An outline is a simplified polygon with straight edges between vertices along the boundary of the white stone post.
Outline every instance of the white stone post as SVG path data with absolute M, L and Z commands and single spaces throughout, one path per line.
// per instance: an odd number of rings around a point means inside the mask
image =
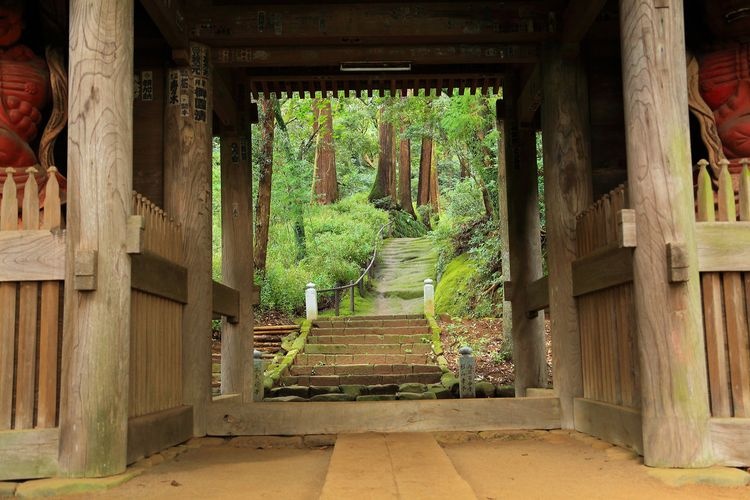
M 476 361 L 471 348 L 467 346 L 459 348 L 460 359 L 459 357 L 459 390 L 460 398 L 475 398 Z
M 318 317 L 317 292 L 314 283 L 307 283 L 305 292 L 306 314 L 306 318 L 309 320 L 316 320 Z
M 432 316 L 435 314 L 434 289 L 433 280 L 428 278 L 424 280 L 424 314 L 427 316 Z

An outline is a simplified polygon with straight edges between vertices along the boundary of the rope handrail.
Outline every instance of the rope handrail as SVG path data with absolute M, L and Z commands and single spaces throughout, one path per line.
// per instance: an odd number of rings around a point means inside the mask
M 378 248 L 377 245 L 377 241 L 381 236 L 385 228 L 389 226 L 393 222 L 388 222 L 380 228 L 375 238 L 375 244 L 372 257 L 368 265 L 358 279 L 352 283 L 327 289 L 318 290 L 317 293 L 332 292 L 340 292 L 354 287 L 360 284 L 363 280 L 365 276 L 369 273 L 375 262 Z

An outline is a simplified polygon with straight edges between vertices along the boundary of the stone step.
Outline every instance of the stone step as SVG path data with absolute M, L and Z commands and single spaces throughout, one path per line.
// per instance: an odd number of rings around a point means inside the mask
M 381 335 L 371 334 L 367 335 L 363 334 L 359 335 L 339 334 L 341 335 L 326 335 L 322 336 L 316 335 L 309 336 L 307 342 L 308 344 L 400 344 L 429 343 L 430 337 L 424 334 L 414 335 Z M 317 331 L 312 332 L 317 333 Z
M 397 354 L 313 354 L 299 353 L 295 359 L 295 365 L 330 365 L 353 364 L 423 364 L 432 362 L 429 354 L 407 354 L 403 353 Z
M 398 319 L 386 320 L 378 319 L 352 320 L 341 320 L 335 321 L 324 319 L 313 321 L 313 328 L 359 328 L 380 327 L 389 328 L 410 327 L 414 326 L 419 327 L 427 327 L 429 323 L 424 319 Z
M 349 321 L 372 320 L 390 320 L 413 319 L 425 319 L 424 315 L 420 314 L 395 314 L 393 315 L 373 315 L 351 316 L 333 316 L 319 319 L 314 321 Z
M 311 329 L 310 335 L 315 336 L 340 335 L 430 335 L 430 330 L 428 326 L 405 326 L 403 327 L 355 327 L 333 328 L 315 328 Z
M 443 374 L 439 366 L 430 364 L 352 364 L 330 365 L 299 365 L 295 364 L 290 367 L 290 375 L 296 376 L 299 375 L 373 375 L 425 373 L 438 374 Z
M 431 352 L 431 345 L 424 343 L 388 344 L 315 344 L 307 343 L 304 348 L 304 352 L 308 354 L 413 354 L 425 354 Z
M 407 374 L 386 374 L 342 375 L 293 375 L 280 377 L 282 385 L 323 386 L 356 385 L 368 385 L 413 383 L 431 384 L 440 382 L 441 373 L 411 373 Z

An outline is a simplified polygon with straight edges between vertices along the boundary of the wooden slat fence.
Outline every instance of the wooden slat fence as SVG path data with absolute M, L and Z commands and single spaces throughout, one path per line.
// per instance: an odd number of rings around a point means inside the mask
M 743 245 L 728 251 L 729 255 L 722 261 L 730 263 L 737 257 L 746 262 L 734 268 L 726 264 L 720 272 L 702 255 L 716 255 L 722 252 L 702 252 L 701 248 L 722 248 L 731 243 L 723 240 L 750 240 L 750 185 L 750 170 L 747 164 L 743 165 L 739 185 L 739 196 L 736 201 L 728 161 L 720 161 L 720 172 L 716 197 L 713 189 L 706 161 L 699 162 L 697 206 L 697 227 L 703 310 L 711 408 L 713 417 L 750 417 L 750 325 L 747 320 L 750 307 L 750 275 L 747 254 L 747 246 Z M 721 231 L 707 231 L 713 228 Z
M 14 180 L 15 169 L 7 168 L 0 201 L 0 327 L 0 431 L 56 427 L 58 418 L 62 335 L 62 311 L 64 248 L 60 195 L 55 167 L 49 169 L 47 182 L 44 191 L 44 206 L 40 210 L 40 195 L 36 178 L 39 174 L 35 168 L 25 169 L 27 176 L 19 211 L 18 191 L 20 187 Z
M 582 360 L 582 370 L 585 398 L 627 407 L 640 408 L 640 397 L 635 317 L 632 278 L 632 269 L 630 249 L 623 249 L 618 237 L 618 224 L 621 220 L 620 211 L 629 208 L 626 186 L 620 186 L 599 200 L 578 216 L 576 228 L 577 236 L 577 260 L 574 264 L 574 293 L 577 297 Z M 609 268 L 614 276 L 606 277 Z M 619 267 L 607 262 L 622 263 Z M 597 285 L 592 278 L 604 283 Z M 611 286 L 606 283 L 607 279 L 615 285 Z
M 139 290 L 133 289 L 131 299 L 131 342 L 130 365 L 130 418 L 176 407 L 182 405 L 182 324 L 183 304 L 172 299 Z M 180 266 L 184 265 L 181 227 L 167 216 L 165 212 L 140 194 L 133 193 L 133 214 L 143 217 L 142 253 L 152 254 Z

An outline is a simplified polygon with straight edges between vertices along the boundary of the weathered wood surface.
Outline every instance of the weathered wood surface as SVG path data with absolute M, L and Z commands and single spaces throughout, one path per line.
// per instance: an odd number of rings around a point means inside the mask
M 614 444 L 632 449 L 638 453 L 643 455 L 643 442 L 641 418 L 640 410 L 582 398 L 576 398 L 574 402 L 575 414 L 575 429 L 580 432 L 595 436 Z
M 188 272 L 185 267 L 150 253 L 132 255 L 132 280 L 131 285 L 133 289 L 183 304 L 188 303 Z
M 211 368 L 210 329 L 212 301 L 211 256 L 211 171 L 212 139 L 212 70 L 207 47 L 199 45 L 190 45 L 190 58 L 192 66 L 170 70 L 168 80 L 178 82 L 178 98 L 175 103 L 167 99 L 165 117 L 165 208 L 182 228 L 182 247 L 188 272 L 188 304 L 184 307 L 183 362 L 183 388 L 184 404 L 192 406 L 194 413 L 194 435 L 205 435 L 205 409 L 210 400 Z
M 549 308 L 549 279 L 547 275 L 530 283 L 527 288 L 527 312 L 543 310 Z
M 695 237 L 689 139 L 687 85 L 682 1 L 619 0 L 627 157 L 630 201 L 637 215 L 637 248 L 634 254 L 634 286 L 639 338 L 645 463 L 650 466 L 677 467 L 699 467 L 712 463 L 708 429 L 709 409 L 708 386 L 703 333 L 701 328 L 700 295 Z M 667 274 L 665 249 L 669 243 L 683 244 L 687 250 L 689 278 L 686 282 L 670 283 Z
M 0 334 L 0 430 L 11 428 L 13 407 L 14 367 L 16 296 L 17 283 L 0 283 Z M 18 217 L 17 191 L 13 175 L 14 169 L 6 169 L 7 176 L 2 191 L 3 196 L 0 205 L 0 239 L 5 231 L 17 231 Z
M 129 419 L 128 424 L 128 436 L 127 463 L 130 464 L 144 457 L 149 456 L 164 449 L 181 443 L 189 439 L 192 435 L 192 409 L 187 406 L 177 406 L 177 407 Z
M 69 54 L 70 70 L 68 142 L 68 223 L 66 263 L 66 282 L 73 283 L 76 257 L 80 252 L 97 252 L 98 276 L 95 291 L 79 292 L 71 286 L 65 288 L 65 318 L 63 346 L 63 368 L 60 419 L 60 469 L 63 474 L 78 476 L 105 476 L 119 473 L 125 470 L 130 334 L 130 256 L 126 253 L 127 219 L 131 215 L 133 111 L 133 0 L 104 0 L 94 3 L 72 0 L 70 4 L 70 29 Z
M 210 405 L 208 433 L 212 435 L 274 435 L 329 434 L 365 432 L 421 432 L 462 430 L 521 429 L 552 429 L 560 427 L 560 412 L 558 398 L 500 398 L 465 400 L 359 402 L 355 403 L 270 403 L 242 404 L 234 402 L 216 402 Z
M 538 202 L 535 133 L 531 128 L 519 128 L 516 91 L 518 82 L 508 80 L 504 97 L 505 110 L 504 129 L 501 133 L 505 138 L 505 146 L 508 216 L 508 238 L 510 265 L 510 279 L 513 284 L 512 305 L 512 321 L 513 357 L 515 364 L 515 388 L 517 396 L 524 396 L 527 387 L 543 387 L 547 386 L 546 357 L 544 338 L 544 313 L 528 316 L 528 285 L 542 276 L 541 246 Z
M 0 231 L 0 282 L 27 281 L 60 280 L 64 279 L 65 243 L 62 233 L 41 229 L 32 230 L 27 230 Z
M 217 281 L 213 281 L 212 304 L 212 309 L 215 316 L 227 318 L 228 322 L 236 324 L 240 313 L 240 292 L 237 290 Z
M 588 93 L 588 85 L 581 61 L 575 58 L 563 60 L 559 49 L 550 48 L 545 56 L 542 75 L 544 95 L 542 118 L 545 190 L 548 236 L 548 256 L 551 328 L 552 332 L 552 368 L 556 392 L 561 401 L 563 428 L 574 428 L 573 398 L 583 396 L 583 391 L 578 314 L 574 297 L 571 264 L 576 257 L 576 215 L 591 204 L 592 197 Z
M 573 295 L 577 297 L 586 294 L 610 288 L 615 286 L 632 282 L 633 276 L 633 271 L 632 267 L 633 257 L 632 249 L 626 248 L 609 248 L 575 260 L 572 264 L 573 276 Z
M 717 465 L 721 465 L 733 467 L 745 467 L 750 466 L 750 418 L 711 418 L 709 426 L 713 448 Z
M 750 260 L 743 254 L 750 245 L 750 221 L 744 222 L 708 222 L 696 224 L 696 233 L 698 260 L 698 265 L 701 272 L 711 272 L 730 271 L 745 272 L 750 271 Z
M 55 476 L 58 472 L 58 464 L 59 428 L 39 429 L 17 431 L 0 431 L 0 481 L 9 480 L 42 478 Z

